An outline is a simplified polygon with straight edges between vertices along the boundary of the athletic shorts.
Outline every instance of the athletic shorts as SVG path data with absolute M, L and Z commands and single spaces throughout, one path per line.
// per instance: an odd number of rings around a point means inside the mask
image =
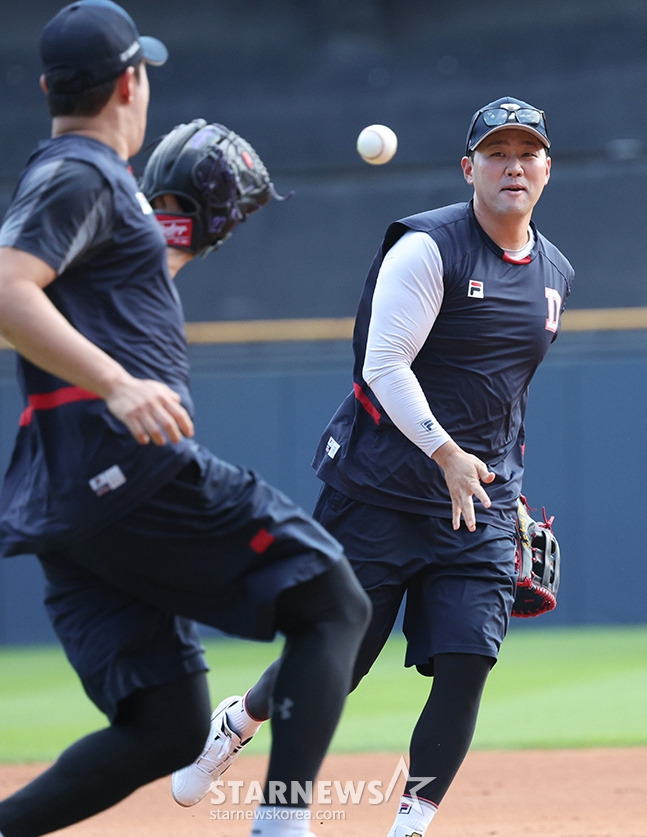
M 229 465 L 203 449 L 198 449 L 195 459 L 149 500 L 98 534 L 63 551 L 39 556 L 47 581 L 45 605 L 53 625 L 90 698 L 113 720 L 119 701 L 137 689 L 162 684 L 207 668 L 195 623 L 203 623 L 235 636 L 268 641 L 276 635 L 276 601 L 280 593 L 327 570 L 344 555 L 339 544 L 301 509 L 251 471 Z
M 356 501 L 325 484 L 313 515 L 341 543 L 357 577 L 372 601 L 373 616 L 358 656 L 354 684 L 369 670 L 392 631 L 406 593 L 403 629 L 407 642 L 405 666 L 416 666 L 422 674 L 433 675 L 433 658 L 440 653 L 467 653 L 489 656 L 495 661 L 508 627 L 516 586 L 513 534 L 488 524 L 477 524 L 476 532 L 470 532 L 463 524 L 457 532 L 452 529 L 452 520 L 388 509 Z

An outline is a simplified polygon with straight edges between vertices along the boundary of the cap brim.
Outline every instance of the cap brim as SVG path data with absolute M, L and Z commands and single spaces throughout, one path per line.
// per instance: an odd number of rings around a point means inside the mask
M 159 39 L 149 36 L 139 36 L 139 40 L 142 50 L 142 56 L 146 63 L 156 66 L 162 66 L 166 61 L 168 57 L 168 51 L 165 45 Z
M 531 126 L 515 122 L 513 123 L 507 123 L 503 125 L 493 127 L 480 137 L 476 143 L 471 143 L 469 147 L 469 151 L 474 151 L 486 138 L 499 131 L 513 129 L 524 131 L 531 134 L 541 141 L 544 146 L 548 149 L 550 148 L 550 141 L 542 133 Z

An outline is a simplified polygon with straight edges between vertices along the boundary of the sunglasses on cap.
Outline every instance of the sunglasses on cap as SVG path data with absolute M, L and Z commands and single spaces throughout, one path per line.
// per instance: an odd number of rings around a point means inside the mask
M 528 108 L 521 108 L 513 110 L 509 110 L 503 107 L 496 107 L 482 110 L 477 116 L 482 116 L 484 123 L 489 127 L 497 127 L 506 124 L 513 117 L 519 124 L 533 126 L 541 125 L 546 132 L 546 123 L 544 111 Z

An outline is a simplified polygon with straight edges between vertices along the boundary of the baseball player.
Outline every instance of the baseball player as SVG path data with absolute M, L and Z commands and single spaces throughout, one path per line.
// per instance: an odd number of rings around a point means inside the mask
M 405 664 L 434 679 L 431 692 L 412 733 L 410 745 L 410 776 L 388 837 L 424 835 L 471 744 L 483 688 L 507 630 L 516 588 L 514 553 L 516 509 L 523 477 L 524 423 L 529 383 L 557 334 L 574 273 L 567 259 L 535 229 L 531 214 L 550 177 L 549 140 L 544 112 L 518 99 L 506 96 L 481 107 L 471 119 L 461 165 L 464 178 L 473 189 L 473 200 L 413 215 L 390 225 L 366 278 L 354 328 L 354 385 L 323 433 L 313 463 L 323 486 L 314 515 L 342 544 L 373 605 L 373 617 L 355 663 L 353 686 L 368 672 L 390 634 L 406 592 L 404 632 L 408 641 Z M 205 750 L 197 762 L 173 775 L 173 794 L 182 805 L 196 804 L 212 780 L 229 766 L 246 740 L 269 714 L 274 671 L 272 666 L 243 698 L 227 698 L 217 709 Z
M 253 835 L 308 836 L 307 801 L 297 794 L 272 798 L 268 788 L 311 785 L 334 732 L 351 680 L 353 662 L 369 615 L 369 604 L 337 542 L 317 523 L 253 472 L 225 463 L 194 441 L 188 362 L 181 305 L 170 275 L 194 254 L 214 247 L 246 211 L 237 171 L 227 164 L 220 127 L 193 123 L 189 172 L 208 173 L 191 184 L 205 196 L 205 212 L 199 215 L 174 195 L 157 199 L 184 223 L 201 226 L 202 234 L 171 250 L 170 270 L 162 227 L 127 164 L 144 138 L 149 94 L 146 66 L 163 64 L 167 48 L 157 39 L 140 36 L 130 15 L 110 0 L 84 0 L 67 5 L 46 24 L 39 42 L 44 71 L 41 82 L 52 119 L 52 138 L 39 146 L 27 162 L 0 230 L 0 329 L 18 352 L 18 376 L 25 402 L 12 457 L 0 495 L 0 556 L 36 553 L 46 577 L 46 606 L 50 619 L 89 697 L 107 715 L 109 725 L 77 741 L 35 780 L 0 803 L 1 837 L 31 837 L 52 832 L 104 810 L 140 787 L 191 762 L 203 748 L 211 712 L 204 656 L 194 619 L 240 636 L 267 640 L 280 631 L 287 639 L 274 691 L 275 702 L 289 709 L 275 725 L 264 803 L 254 812 Z M 246 148 L 245 169 L 260 165 Z

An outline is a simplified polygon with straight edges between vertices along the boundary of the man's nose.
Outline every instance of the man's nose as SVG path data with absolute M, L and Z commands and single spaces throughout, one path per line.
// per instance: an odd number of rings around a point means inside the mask
M 506 174 L 517 175 L 523 173 L 523 168 L 520 159 L 515 157 L 509 161 L 506 170 Z

